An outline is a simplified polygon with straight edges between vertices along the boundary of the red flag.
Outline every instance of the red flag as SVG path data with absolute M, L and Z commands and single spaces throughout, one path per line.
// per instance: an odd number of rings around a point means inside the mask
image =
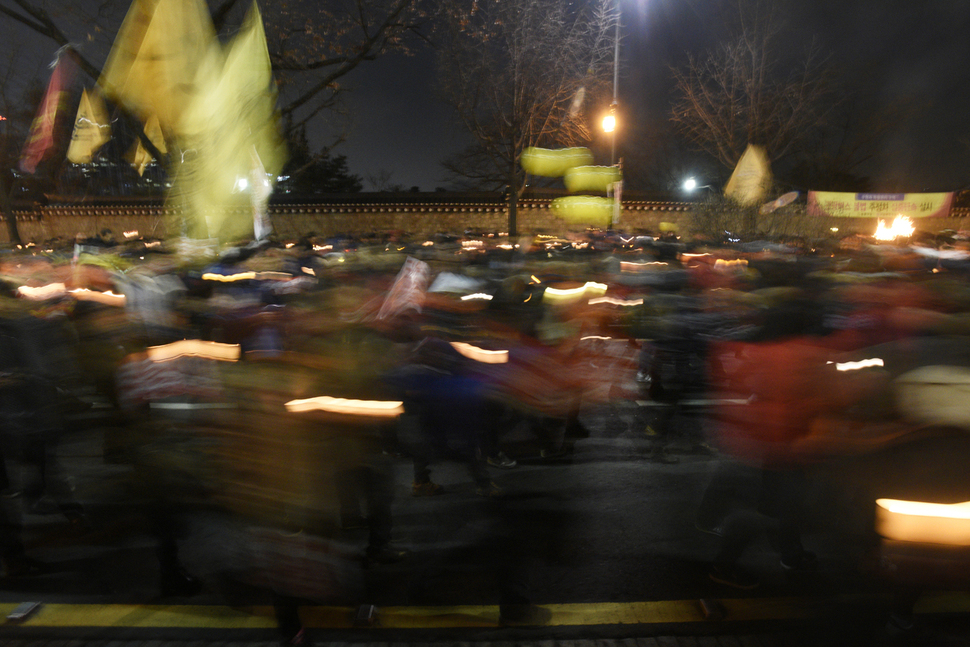
M 54 146 L 54 129 L 58 113 L 65 108 L 69 93 L 76 71 L 76 64 L 71 55 L 59 54 L 45 94 L 33 123 L 19 163 L 20 171 L 27 173 L 34 173 L 38 165 Z

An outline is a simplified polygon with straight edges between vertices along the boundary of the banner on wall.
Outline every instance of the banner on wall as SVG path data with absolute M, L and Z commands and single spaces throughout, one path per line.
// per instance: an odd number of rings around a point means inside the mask
M 949 216 L 954 193 L 950 192 L 936 193 L 854 193 L 809 191 L 808 196 L 808 215 L 840 217 L 893 218 L 897 216 L 905 216 L 911 218 L 944 217 Z

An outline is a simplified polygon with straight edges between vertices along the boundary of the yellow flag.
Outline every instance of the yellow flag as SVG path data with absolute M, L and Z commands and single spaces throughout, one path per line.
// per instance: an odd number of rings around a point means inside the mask
M 144 120 L 151 114 L 156 114 L 163 129 L 177 134 L 181 132 L 181 119 L 183 111 L 198 91 L 198 71 L 207 67 L 218 54 L 218 42 L 205 0 L 134 0 L 109 54 L 99 82 L 107 96 L 123 105 Z
M 103 100 L 98 92 L 89 92 L 86 88 L 82 93 L 72 136 L 67 155 L 67 159 L 74 164 L 89 164 L 95 152 L 110 139 L 111 132 L 110 125 Z
M 177 187 L 180 197 L 205 223 L 209 234 L 225 239 L 234 239 L 252 233 L 253 220 L 229 217 L 231 208 L 238 209 L 251 205 L 253 190 L 263 190 L 263 182 L 256 183 L 251 177 L 253 152 L 264 168 L 263 181 L 276 177 L 285 162 L 285 146 L 279 131 L 276 107 L 276 95 L 262 20 L 255 1 L 239 33 L 228 45 L 221 70 L 209 70 L 209 82 L 199 85 L 203 89 L 185 109 L 186 146 L 198 152 L 187 167 L 181 170 Z
M 772 180 L 769 161 L 763 148 L 749 144 L 740 159 L 725 188 L 725 195 L 743 205 L 762 204 L 770 188 Z
M 137 171 L 139 176 L 143 175 L 145 169 L 151 162 L 153 158 L 138 138 L 131 148 L 127 158 L 132 165 Z M 158 116 L 153 114 L 148 120 L 144 127 L 145 134 L 159 152 L 165 154 L 167 150 L 160 126 Z

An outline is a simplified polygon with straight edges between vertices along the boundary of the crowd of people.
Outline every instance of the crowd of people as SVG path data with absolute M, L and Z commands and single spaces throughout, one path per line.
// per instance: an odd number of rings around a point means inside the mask
M 403 457 L 413 461 L 412 497 L 432 497 L 446 491 L 434 478 L 435 465 L 455 459 L 466 466 L 476 494 L 500 507 L 504 492 L 492 476 L 520 460 L 503 442 L 507 429 L 523 424 L 534 436 L 539 460 L 560 461 L 592 434 L 581 413 L 623 401 L 641 403 L 630 425 L 653 446 L 644 459 L 674 464 L 683 450 L 717 455 L 726 468 L 752 470 L 760 487 L 748 500 L 716 472 L 697 514 L 698 528 L 722 537 L 709 574 L 716 583 L 743 589 L 757 587 L 757 575 L 743 570 L 739 560 L 759 532 L 773 536 L 784 569 L 811 570 L 818 559 L 801 544 L 799 528 L 806 467 L 834 455 L 873 450 L 941 425 L 923 406 L 894 399 L 894 383 L 925 362 L 963 368 L 970 325 L 970 248 L 961 237 L 912 243 L 853 245 L 763 242 L 729 245 L 602 233 L 568 239 L 532 237 L 504 246 L 487 236 L 443 236 L 433 240 L 315 238 L 212 250 L 145 239 L 60 254 L 7 253 L 0 261 L 3 431 L 0 496 L 65 516 L 78 529 L 91 524 L 57 459 L 57 445 L 80 412 L 103 411 L 105 460 L 132 465 L 158 555 L 163 593 L 188 596 L 199 584 L 179 563 L 180 512 L 194 503 L 221 506 L 248 527 L 239 577 L 273 592 L 284 643 L 305 642 L 297 608 L 302 600 L 352 599 L 355 565 L 379 566 L 408 559 L 408 549 L 394 544 L 390 461 Z M 499 543 L 503 566 L 497 576 L 503 623 L 541 623 L 544 611 L 532 604 L 510 541 Z M 39 570 L 22 541 L 22 520 L 10 505 L 0 508 L 0 554 L 7 577 Z M 360 558 L 334 555 L 325 540 L 359 526 L 369 534 Z M 913 349 L 928 340 L 935 344 L 933 358 Z

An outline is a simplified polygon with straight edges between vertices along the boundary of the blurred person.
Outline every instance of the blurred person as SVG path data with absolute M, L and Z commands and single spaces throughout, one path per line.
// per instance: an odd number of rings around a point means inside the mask
M 487 399 L 485 384 L 468 370 L 469 360 L 456 351 L 449 343 L 437 338 L 426 338 L 417 345 L 412 359 L 389 378 L 403 398 L 405 409 L 418 424 L 418 440 L 411 449 L 413 471 L 412 496 L 431 496 L 442 493 L 442 487 L 431 480 L 431 467 L 434 462 L 448 456 L 456 457 L 467 469 L 479 496 L 493 496 L 501 491 L 492 481 L 487 469 L 486 444 L 496 422 L 496 410 Z
M 61 513 L 72 524 L 79 528 L 87 527 L 88 522 L 82 506 L 74 497 L 72 484 L 58 457 L 57 450 L 61 438 L 66 430 L 64 416 L 72 400 L 64 388 L 78 373 L 73 344 L 62 316 L 52 312 L 48 317 L 31 316 L 6 318 L 0 321 L 0 334 L 4 339 L 4 352 L 10 371 L 18 376 L 22 409 L 11 421 L 6 437 L 19 461 L 19 478 L 14 477 L 28 510 L 37 514 Z
M 883 386 L 884 379 L 877 375 L 840 373 L 832 360 L 836 356 L 817 335 L 821 318 L 812 300 L 796 299 L 768 310 L 757 342 L 717 342 L 711 356 L 719 362 L 719 378 L 712 387 L 715 397 L 729 399 L 750 397 L 748 405 L 721 405 L 714 412 L 715 435 L 719 450 L 755 470 L 756 492 L 750 492 L 749 507 L 730 511 L 716 527 L 722 538 L 709 575 L 715 582 L 746 590 L 758 586 L 758 578 L 738 564 L 743 554 L 759 534 L 768 533 L 784 570 L 814 570 L 818 564 L 816 555 L 803 547 L 801 537 L 804 496 L 807 483 L 802 456 L 793 449 L 798 440 L 810 434 L 812 420 L 829 412 L 841 411 L 874 393 Z M 724 483 L 714 482 L 708 488 L 721 488 Z
M 358 429 L 353 433 L 340 435 L 335 439 L 336 491 L 339 503 L 341 527 L 345 530 L 364 528 L 368 530 L 368 540 L 365 552 L 365 558 L 369 564 L 388 564 L 397 562 L 409 556 L 409 551 L 392 544 L 392 525 L 393 473 L 389 455 L 383 451 L 383 440 L 387 423 L 374 428 Z M 361 510 L 366 508 L 366 516 Z

